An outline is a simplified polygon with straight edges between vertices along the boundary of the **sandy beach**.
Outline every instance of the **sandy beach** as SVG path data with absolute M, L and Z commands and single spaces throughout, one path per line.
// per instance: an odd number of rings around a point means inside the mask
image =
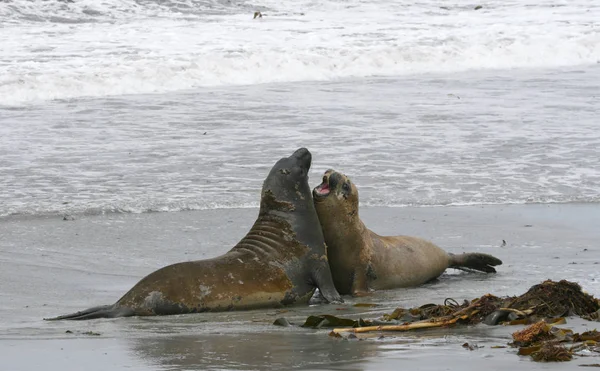
M 352 317 L 375 318 L 400 306 L 408 307 L 440 302 L 449 297 L 460 301 L 491 293 L 498 295 L 518 295 L 545 279 L 566 279 L 580 283 L 587 292 L 600 297 L 600 228 L 600 206 L 596 204 L 529 204 L 450 207 L 386 208 L 362 208 L 361 215 L 366 224 L 380 234 L 408 234 L 430 239 L 450 252 L 476 251 L 494 254 L 505 262 L 494 276 L 449 270 L 436 282 L 419 287 L 378 292 L 367 298 L 347 298 L 344 305 L 316 305 L 242 312 L 210 313 L 165 317 L 105 319 L 77 322 L 45 322 L 43 318 L 114 302 L 141 278 L 156 269 L 175 262 L 208 258 L 226 252 L 247 232 L 256 217 L 257 209 L 227 209 L 169 213 L 82 215 L 64 221 L 62 217 L 11 217 L 0 219 L 0 355 L 3 371 L 46 370 L 146 370 L 225 369 L 248 370 L 271 369 L 312 369 L 379 370 L 396 369 L 401 359 L 403 368 L 418 370 L 467 369 L 571 369 L 580 364 L 599 363 L 598 357 L 578 358 L 567 364 L 537 364 L 519 356 L 512 348 L 492 349 L 493 345 L 507 345 L 511 333 L 521 327 L 479 326 L 391 334 L 359 341 L 340 340 L 327 336 L 328 331 L 295 327 L 282 328 L 271 325 L 275 318 L 284 317 L 298 326 L 309 314 L 332 314 Z M 564 327 L 593 330 L 598 324 L 572 318 Z M 351 304 L 361 302 L 378 303 L 376 308 L 354 308 Z M 461 347 L 466 341 L 483 347 L 470 351 Z

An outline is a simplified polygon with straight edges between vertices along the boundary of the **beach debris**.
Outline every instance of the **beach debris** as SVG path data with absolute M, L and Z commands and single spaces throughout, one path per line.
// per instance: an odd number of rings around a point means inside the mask
M 547 343 L 542 345 L 540 349 L 532 353 L 531 354 L 532 359 L 537 362 L 559 362 L 570 361 L 573 357 L 572 353 L 568 350 L 562 345 L 554 343 Z
M 516 332 L 512 334 L 513 340 L 512 346 L 529 347 L 537 343 L 548 341 L 554 339 L 553 333 L 552 335 L 550 331 L 552 326 L 544 321 L 540 321 L 522 330 Z M 567 336 L 564 333 L 563 337 Z
M 600 301 L 587 293 L 583 292 L 579 284 L 564 280 L 557 282 L 548 279 L 540 284 L 532 286 L 526 293 L 517 297 L 498 297 L 491 294 L 487 294 L 471 301 L 465 300 L 461 303 L 451 298 L 446 299 L 442 305 L 426 304 L 416 308 L 398 308 L 389 314 L 385 314 L 379 319 L 373 320 L 344 318 L 328 315 L 309 316 L 302 327 L 316 328 L 334 327 L 332 334 L 349 333 L 359 333 L 375 331 L 408 331 L 418 329 L 438 327 L 447 327 L 459 324 L 472 324 L 485 323 L 489 325 L 505 324 L 512 325 L 522 325 L 536 323 L 544 319 L 546 324 L 556 325 L 565 323 L 564 316 L 579 316 L 585 319 L 592 320 L 600 316 Z M 366 304 L 360 304 L 355 306 L 370 306 Z
M 488 294 L 471 301 L 466 300 L 461 304 L 453 299 L 446 299 L 442 305 L 428 304 L 415 308 L 398 308 L 390 314 L 384 314 L 380 320 L 355 320 L 325 315 L 308 317 L 314 321 L 318 321 L 314 326 L 307 320 L 306 327 L 318 328 L 335 326 L 334 323 L 343 323 L 352 328 L 334 328 L 333 333 L 361 333 L 375 331 L 409 331 L 417 329 L 452 326 L 458 324 L 473 324 L 484 323 L 490 325 L 504 324 L 515 325 L 523 325 L 535 323 L 546 318 L 550 323 L 557 324 L 564 323 L 563 317 L 576 315 L 586 319 L 596 317 L 600 309 L 600 301 L 587 293 L 583 292 L 579 284 L 564 280 L 558 282 L 547 280 L 540 284 L 532 286 L 526 293 L 517 297 L 507 297 L 503 298 Z
M 273 325 L 277 326 L 288 327 L 292 325 L 286 318 L 280 317 L 282 318 L 277 318 L 273 323 Z
M 447 95 L 447 96 L 452 98 L 461 99 L 460 96 L 459 96 L 455 94 L 450 93 L 448 94 Z
M 462 344 L 462 347 L 471 351 L 481 348 L 485 347 L 484 346 L 480 346 L 476 344 L 469 344 L 468 342 L 464 342 L 466 343 Z
M 379 306 L 377 304 L 371 303 L 357 303 L 352 306 L 355 307 L 372 308 Z
M 465 300 L 461 303 L 451 298 L 445 300 L 442 305 L 428 304 L 413 308 L 398 308 L 391 313 L 374 320 L 344 318 L 328 315 L 310 316 L 302 327 L 319 328 L 333 327 L 330 336 L 347 339 L 361 333 L 395 331 L 408 331 L 431 328 L 449 328 L 454 326 L 484 323 L 490 325 L 530 325 L 525 328 L 512 334 L 513 340 L 507 345 L 519 348 L 518 354 L 531 357 L 536 362 L 570 361 L 574 355 L 595 352 L 600 353 L 600 332 L 596 330 L 584 332 L 580 334 L 557 326 L 566 323 L 565 316 L 578 316 L 584 319 L 595 320 L 600 316 L 600 300 L 584 292 L 579 284 L 565 280 L 557 281 L 547 280 L 539 284 L 532 286 L 525 294 L 515 297 L 499 297 L 489 294 L 470 301 Z M 463 348 L 474 351 L 480 346 L 464 343 Z M 492 348 L 503 348 L 496 346 Z
M 100 336 L 101 334 L 99 332 L 87 331 L 82 333 L 83 335 L 94 336 Z
M 512 334 L 513 340 L 509 345 L 513 347 L 519 347 L 517 355 L 530 356 L 534 361 L 541 362 L 560 362 L 569 361 L 579 352 L 596 352 L 600 354 L 600 334 L 597 330 L 589 331 L 580 334 L 576 333 L 569 329 L 560 328 L 555 325 L 542 320 L 522 330 Z M 572 344 L 568 349 L 565 345 L 565 343 Z
M 362 325 L 367 326 L 372 323 L 362 320 L 363 319 L 356 320 L 338 317 L 331 315 L 319 315 L 317 316 L 309 316 L 301 327 L 314 328 L 321 328 L 345 326 L 358 327 Z
M 78 334 L 92 336 L 100 336 L 101 334 L 102 333 L 92 331 L 80 332 L 82 331 L 77 331 Z M 66 330 L 65 333 L 70 334 L 74 334 L 75 332 L 71 330 Z
M 263 16 L 261 12 L 259 11 L 255 11 L 254 14 L 253 19 L 260 18 L 264 17 Z
M 76 219 L 73 216 L 69 215 L 64 215 L 63 217 L 63 221 L 73 221 Z
M 507 243 L 506 242 L 503 238 L 502 243 L 500 247 L 505 247 Z
M 474 10 L 479 10 L 483 8 L 484 7 L 480 5 L 476 5 L 478 6 L 475 6 Z
M 588 314 L 582 316 L 582 318 L 591 321 L 595 321 L 600 322 L 600 310 L 599 309 L 598 311 Z
M 600 301 L 592 296 L 584 292 L 579 284 L 565 280 L 557 282 L 550 280 L 546 280 L 540 284 L 532 286 L 525 294 L 515 298 L 509 303 L 508 307 L 524 310 L 530 309 L 533 316 L 550 318 L 549 317 L 581 316 L 582 317 L 600 310 Z

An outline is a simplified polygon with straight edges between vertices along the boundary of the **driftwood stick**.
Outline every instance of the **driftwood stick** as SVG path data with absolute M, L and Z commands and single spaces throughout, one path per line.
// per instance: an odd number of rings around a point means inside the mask
M 353 333 L 361 333 L 377 331 L 409 331 L 419 329 L 441 327 L 455 324 L 460 319 L 466 319 L 478 312 L 478 308 L 479 300 L 475 300 L 470 305 L 449 316 L 431 320 L 420 321 L 403 325 L 387 325 L 371 326 L 352 328 L 334 328 L 330 334 L 331 335 L 350 332 Z M 471 312 L 470 315 L 466 313 Z
M 442 321 L 430 322 L 432 321 L 422 322 L 417 322 L 404 325 L 388 325 L 372 326 L 352 328 L 336 328 L 332 330 L 331 335 L 336 334 L 349 332 L 356 333 L 361 333 L 377 331 L 407 331 L 426 328 L 442 327 L 454 324 L 459 320 L 459 316 L 451 319 Z
M 534 312 L 533 309 L 528 309 L 522 310 L 522 311 L 517 309 L 511 308 L 499 308 L 496 310 L 501 311 L 509 311 L 514 313 L 522 317 L 526 317 Z

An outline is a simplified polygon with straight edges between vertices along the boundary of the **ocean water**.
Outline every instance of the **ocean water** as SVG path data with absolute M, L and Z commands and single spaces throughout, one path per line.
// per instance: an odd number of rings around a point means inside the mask
M 256 207 L 262 181 L 275 161 L 303 145 L 313 151 L 311 186 L 319 184 L 322 172 L 331 167 L 346 173 L 358 184 L 363 206 L 418 206 L 572 202 L 597 203 L 600 197 L 600 1 L 487 1 L 480 4 L 469 1 L 298 1 L 94 0 L 54 1 L 6 0 L 0 7 L 0 216 L 86 214 Z M 264 17 L 253 19 L 254 11 L 261 11 Z

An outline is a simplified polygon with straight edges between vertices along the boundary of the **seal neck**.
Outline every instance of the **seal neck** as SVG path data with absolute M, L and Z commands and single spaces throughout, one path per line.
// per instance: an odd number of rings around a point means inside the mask
M 353 217 L 337 218 L 321 218 L 319 214 L 321 224 L 328 249 L 328 253 L 340 258 L 353 256 L 360 253 L 363 242 L 364 234 L 367 228 L 361 220 L 357 216 Z

